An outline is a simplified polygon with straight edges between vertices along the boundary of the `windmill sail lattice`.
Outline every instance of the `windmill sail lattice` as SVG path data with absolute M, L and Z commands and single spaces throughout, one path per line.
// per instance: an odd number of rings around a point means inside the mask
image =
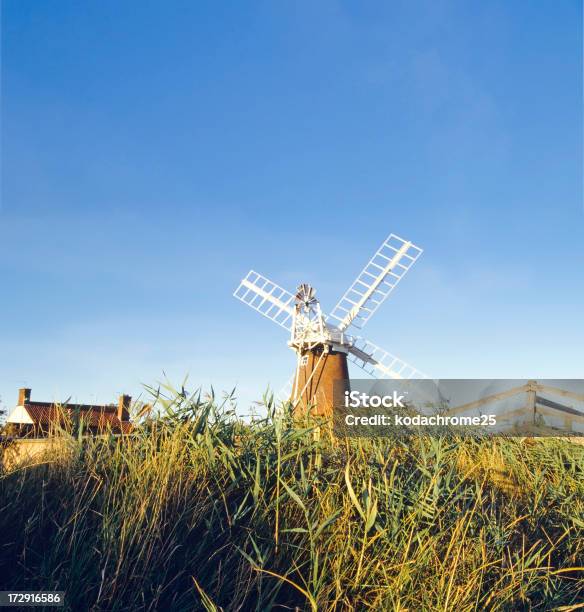
M 238 299 L 257 311 L 264 316 L 272 320 L 286 329 L 290 330 L 292 326 L 294 314 L 294 295 L 277 285 L 265 277 L 251 270 L 241 282 L 233 295 Z
M 362 338 L 356 338 L 354 344 L 349 350 L 349 359 L 372 376 L 376 378 L 409 379 L 423 379 L 428 378 L 428 376 L 394 355 L 377 346 L 371 342 Z
M 358 329 L 362 328 L 377 309 L 387 298 L 422 253 L 422 249 L 392 233 L 383 243 L 332 311 L 330 316 L 337 321 L 339 329 L 344 330 L 351 326 Z

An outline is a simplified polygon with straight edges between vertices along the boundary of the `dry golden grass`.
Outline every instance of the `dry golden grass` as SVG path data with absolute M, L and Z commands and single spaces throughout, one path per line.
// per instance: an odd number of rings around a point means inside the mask
M 60 461 L 0 475 L 0 583 L 12 589 L 65 589 L 71 610 L 264 610 L 269 608 L 327 610 L 473 610 L 572 609 L 584 600 L 584 448 L 562 440 L 539 441 L 414 438 L 402 442 L 383 439 L 332 440 L 314 435 L 314 422 L 301 429 L 266 400 L 269 417 L 246 425 L 234 419 L 232 405 L 169 390 L 166 398 L 158 398 L 164 414 L 129 438 L 73 440 L 74 452 Z

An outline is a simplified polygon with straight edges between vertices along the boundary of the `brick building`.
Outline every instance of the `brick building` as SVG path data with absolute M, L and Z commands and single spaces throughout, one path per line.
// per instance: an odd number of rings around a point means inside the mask
M 130 432 L 133 428 L 129 415 L 131 396 L 121 394 L 117 405 L 92 405 L 35 401 L 31 400 L 31 389 L 27 388 L 19 389 L 18 404 L 9 415 L 6 422 L 14 432 L 19 435 L 45 436 L 59 428 L 82 430 L 90 434 L 110 433 L 118 434 Z

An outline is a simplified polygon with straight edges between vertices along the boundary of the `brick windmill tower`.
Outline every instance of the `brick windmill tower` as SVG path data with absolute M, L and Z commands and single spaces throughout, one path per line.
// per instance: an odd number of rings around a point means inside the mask
M 288 396 L 296 411 L 303 413 L 309 408 L 314 415 L 331 416 L 333 408 L 333 389 L 336 381 L 344 381 L 345 389 L 349 387 L 348 358 L 372 376 L 379 378 L 427 378 L 422 373 L 395 356 L 357 335 L 377 309 L 389 295 L 422 253 L 422 249 L 392 233 L 383 243 L 328 316 L 323 315 L 314 288 L 307 284 L 301 284 L 294 295 L 252 270 L 243 279 L 233 295 L 243 302 L 290 332 L 289 346 L 297 355 L 296 371 L 288 386 Z

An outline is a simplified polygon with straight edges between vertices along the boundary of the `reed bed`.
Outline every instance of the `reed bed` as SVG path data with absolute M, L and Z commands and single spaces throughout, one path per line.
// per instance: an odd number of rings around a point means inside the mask
M 584 601 L 584 447 L 560 440 L 422 438 L 333 440 L 324 425 L 310 421 L 297 423 L 265 397 L 267 416 L 245 424 L 236 418 L 233 396 L 219 400 L 168 387 L 156 397 L 161 414 L 147 420 L 129 437 L 76 438 L 65 432 L 71 451 L 41 464 L 25 466 L 0 474 L 0 585 L 5 589 L 66 591 L 66 605 L 71 610 L 452 610 L 577 610 Z

